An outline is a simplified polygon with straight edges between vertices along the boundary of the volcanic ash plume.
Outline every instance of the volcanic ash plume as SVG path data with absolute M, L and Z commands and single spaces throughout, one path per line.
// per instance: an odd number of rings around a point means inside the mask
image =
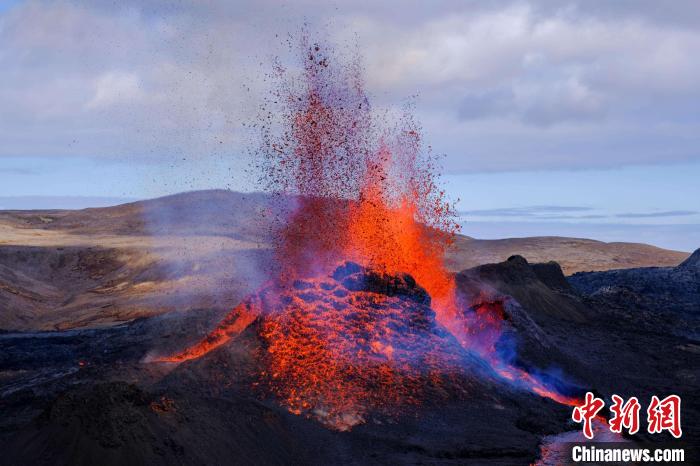
M 372 110 L 365 94 L 358 60 L 348 62 L 332 49 L 302 40 L 300 66 L 292 70 L 277 63 L 272 77 L 278 85 L 267 100 L 260 118 L 261 142 L 255 151 L 263 189 L 276 194 L 286 207 L 286 217 L 275 234 L 275 272 L 272 281 L 232 311 L 210 335 L 196 345 L 164 360 L 178 362 L 203 356 L 248 328 L 254 328 L 265 350 L 260 358 L 260 383 L 292 412 L 312 416 L 341 431 L 365 420 L 370 412 L 392 413 L 421 402 L 426 392 L 461 393 L 465 390 L 454 387 L 472 352 L 481 355 L 502 378 L 523 383 L 535 391 L 530 375 L 501 363 L 493 348 L 501 333 L 503 310 L 497 302 L 472 305 L 457 296 L 454 278 L 445 268 L 442 260 L 457 230 L 453 208 L 439 186 L 437 157 L 422 148 L 420 128 L 407 110 L 395 119 Z

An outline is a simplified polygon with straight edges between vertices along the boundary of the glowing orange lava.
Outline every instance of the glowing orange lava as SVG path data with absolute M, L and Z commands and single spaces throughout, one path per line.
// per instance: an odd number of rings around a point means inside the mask
M 223 345 L 247 328 L 259 314 L 259 310 L 255 306 L 256 299 L 252 298 L 247 301 L 242 302 L 221 321 L 214 330 L 209 333 L 205 338 L 193 346 L 177 354 L 159 358 L 160 361 L 167 362 L 181 362 L 197 358 Z
M 262 319 L 260 334 L 267 347 L 265 357 L 266 377 L 272 392 L 294 413 L 311 415 L 333 428 L 343 430 L 364 421 L 369 413 L 390 415 L 420 403 L 421 397 L 432 390 L 449 385 L 451 376 L 460 372 L 461 349 L 456 341 L 435 322 L 435 315 L 428 305 L 429 297 L 409 278 L 395 277 L 364 270 L 347 272 L 348 265 L 337 268 L 333 276 L 322 279 L 298 280 L 284 296 L 287 304 L 272 317 Z
M 237 307 L 204 340 L 164 361 L 179 362 L 197 358 L 222 345 L 252 325 L 265 348 L 260 376 L 271 393 L 294 413 L 311 415 L 337 429 L 347 429 L 364 420 L 369 412 L 395 411 L 401 407 L 419 404 L 424 391 L 449 384 L 468 351 L 481 355 L 501 377 L 565 404 L 572 402 L 526 372 L 504 364 L 496 355 L 495 344 L 501 336 L 504 314 L 501 302 L 458 303 L 454 278 L 442 262 L 457 230 L 454 208 L 439 188 L 437 158 L 422 148 L 420 130 L 407 111 L 392 125 L 372 112 L 362 84 L 359 64 L 343 65 L 343 60 L 332 50 L 304 42 L 301 76 L 291 76 L 281 65 L 275 68 L 280 85 L 262 116 L 262 143 L 257 153 L 264 189 L 277 194 L 287 209 L 287 219 L 274 231 L 276 274 L 262 290 Z

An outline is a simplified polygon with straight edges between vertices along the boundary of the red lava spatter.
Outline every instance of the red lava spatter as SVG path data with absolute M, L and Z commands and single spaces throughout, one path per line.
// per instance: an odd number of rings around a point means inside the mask
M 339 52 L 303 39 L 298 73 L 276 64 L 273 77 L 279 85 L 263 107 L 261 141 L 256 153 L 263 189 L 280 195 L 280 202 L 295 201 L 280 229 L 274 233 L 277 271 L 271 283 L 234 309 L 206 338 L 194 346 L 162 360 L 176 362 L 197 358 L 230 340 L 258 317 L 262 319 L 257 331 L 266 344 L 267 351 L 261 376 L 272 391 L 292 412 L 310 414 L 341 430 L 362 421 L 366 410 L 420 403 L 422 388 L 448 375 L 455 361 L 441 332 L 450 332 L 463 348 L 480 354 L 502 378 L 563 403 L 575 402 L 551 390 L 533 376 L 500 361 L 493 346 L 500 336 L 504 310 L 496 304 L 483 304 L 466 313 L 457 303 L 455 281 L 442 262 L 458 228 L 454 208 L 439 186 L 438 157 L 422 148 L 421 131 L 408 110 L 391 122 L 386 115 L 372 110 L 365 92 L 358 61 L 345 61 Z M 423 332 L 411 332 L 405 324 L 415 318 L 416 306 L 402 305 L 401 300 L 361 290 L 337 296 L 344 291 L 326 279 L 346 260 L 359 264 L 372 274 L 393 277 L 408 275 L 430 295 L 432 317 L 424 320 Z M 309 289 L 303 292 L 294 287 L 301 282 Z

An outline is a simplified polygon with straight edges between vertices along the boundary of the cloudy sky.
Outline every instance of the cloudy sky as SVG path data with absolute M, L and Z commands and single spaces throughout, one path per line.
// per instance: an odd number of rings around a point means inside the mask
M 685 250 L 700 247 L 700 27 L 700 4 L 697 0 L 539 1 L 289 1 L 142 0 L 138 1 L 0 1 L 0 208 L 99 205 L 193 189 L 220 187 L 252 189 L 242 171 L 246 166 L 242 122 L 251 118 L 265 89 L 261 76 L 274 56 L 285 53 L 284 38 L 306 22 L 336 44 L 357 44 L 364 60 L 367 87 L 375 102 L 383 106 L 401 105 L 408 96 L 417 96 L 417 117 L 422 121 L 427 142 L 445 157 L 446 182 L 462 213 L 465 234 L 478 237 L 561 235 L 644 242 Z

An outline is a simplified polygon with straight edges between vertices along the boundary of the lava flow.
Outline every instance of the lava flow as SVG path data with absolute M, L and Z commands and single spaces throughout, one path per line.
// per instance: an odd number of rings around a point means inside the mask
M 176 363 L 201 357 L 247 329 L 253 329 L 265 348 L 260 369 L 261 384 L 292 412 L 313 416 L 335 429 L 345 429 L 364 421 L 369 412 L 392 412 L 420 403 L 427 390 L 450 392 L 468 354 L 476 354 L 489 364 L 495 375 L 563 403 L 575 402 L 551 389 L 535 377 L 500 360 L 494 346 L 501 335 L 505 310 L 498 302 L 470 302 L 458 297 L 454 279 L 442 262 L 457 230 L 454 209 L 438 186 L 438 158 L 422 148 L 420 128 L 407 110 L 392 124 L 371 109 L 356 61 L 347 66 L 334 50 L 303 42 L 299 76 L 277 64 L 274 77 L 279 86 L 269 99 L 262 116 L 262 143 L 256 153 L 264 189 L 279 195 L 279 202 L 290 206 L 287 217 L 275 234 L 275 275 L 265 287 L 235 308 L 205 339 L 190 348 L 162 360 Z

